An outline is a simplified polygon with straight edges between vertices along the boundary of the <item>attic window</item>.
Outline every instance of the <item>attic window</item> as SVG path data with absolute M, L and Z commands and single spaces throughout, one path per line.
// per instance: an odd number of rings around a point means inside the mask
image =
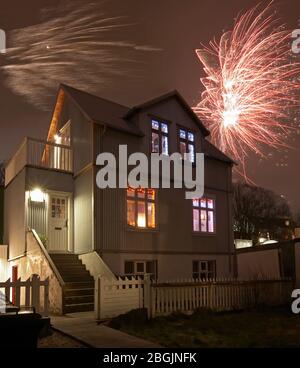
M 193 163 L 195 162 L 195 134 L 192 132 L 183 128 L 179 128 L 179 151 L 181 154 L 183 158 L 185 153 L 186 154 L 188 155 L 188 160 Z
M 169 127 L 167 123 L 154 119 L 152 119 L 151 122 L 152 126 L 151 127 L 152 134 L 151 139 L 151 147 L 152 153 L 157 153 L 165 155 L 169 155 Z

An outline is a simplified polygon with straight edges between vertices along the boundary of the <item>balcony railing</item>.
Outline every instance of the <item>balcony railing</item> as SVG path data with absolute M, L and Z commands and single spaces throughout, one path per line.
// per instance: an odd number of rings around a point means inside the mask
M 30 166 L 68 172 L 73 172 L 73 167 L 72 150 L 69 146 L 61 145 L 30 138 L 26 138 L 18 149 L 16 153 L 8 163 L 5 172 L 5 182 L 6 186 L 25 166 Z

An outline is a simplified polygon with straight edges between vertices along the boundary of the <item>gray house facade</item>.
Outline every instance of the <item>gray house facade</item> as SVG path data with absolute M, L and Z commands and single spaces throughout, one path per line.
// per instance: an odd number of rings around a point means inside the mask
M 235 273 L 233 233 L 232 228 L 232 161 L 209 142 L 209 132 L 180 95 L 175 91 L 132 108 L 120 105 L 62 84 L 59 89 L 47 138 L 43 141 L 27 137 L 6 166 L 4 242 L 9 246 L 9 263 L 16 269 L 19 277 L 25 277 L 31 272 L 47 275 L 54 280 L 56 286 L 52 288 L 54 310 L 60 313 L 93 309 L 93 278 L 100 274 L 109 277 L 151 274 L 153 278 L 161 280 L 199 278 L 229 277 Z M 175 152 L 186 153 L 193 163 L 197 151 L 205 154 L 205 189 L 203 198 L 191 200 L 185 199 L 185 189 L 153 189 L 139 188 L 99 189 L 96 184 L 96 177 L 99 170 L 96 160 L 99 153 L 110 152 L 118 156 L 119 146 L 125 144 L 128 148 L 128 153 L 142 152 L 149 156 L 152 152 L 170 155 Z M 37 264 L 44 264 L 42 272 Z

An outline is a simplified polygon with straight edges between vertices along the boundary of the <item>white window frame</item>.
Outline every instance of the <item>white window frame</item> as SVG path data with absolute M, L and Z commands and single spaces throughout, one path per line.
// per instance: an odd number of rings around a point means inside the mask
M 217 264 L 216 260 L 193 260 L 192 263 L 192 277 L 197 280 L 203 280 L 205 281 L 215 279 L 217 274 Z M 194 263 L 198 263 L 198 271 L 194 271 Z M 213 271 L 209 271 L 209 264 L 213 264 Z M 205 269 L 201 267 L 205 265 Z M 198 274 L 197 277 L 196 276 L 195 278 L 196 274 Z
M 212 235 L 216 235 L 216 225 L 217 227 L 216 218 L 217 208 L 216 204 L 216 200 L 215 196 L 207 194 L 207 195 L 202 196 L 204 197 L 198 199 L 199 203 L 199 207 L 194 205 L 194 200 L 191 200 L 192 206 L 192 230 L 194 234 Z M 203 231 L 201 228 L 201 211 L 206 211 L 206 217 L 207 221 L 206 226 L 207 230 Z M 212 209 L 201 207 L 201 199 L 210 200 L 214 201 L 213 202 L 213 209 Z M 208 229 L 208 212 L 212 212 L 213 214 L 213 232 L 209 232 Z M 199 214 L 199 230 L 195 230 L 194 227 L 194 210 L 198 210 Z

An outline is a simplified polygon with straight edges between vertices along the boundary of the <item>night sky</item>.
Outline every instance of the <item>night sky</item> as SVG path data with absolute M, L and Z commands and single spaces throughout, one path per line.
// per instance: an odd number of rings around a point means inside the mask
M 135 105 L 174 89 L 178 90 L 192 107 L 198 102 L 202 88 L 199 78 L 203 76 L 203 71 L 194 51 L 202 43 L 206 44 L 214 37 L 218 38 L 224 30 L 229 30 L 232 26 L 233 20 L 238 13 L 255 5 L 258 1 L 246 0 L 139 0 L 113 0 L 105 2 L 104 7 L 107 15 L 121 15 L 128 16 L 127 21 L 132 25 L 123 30 L 119 36 L 124 40 L 129 40 L 142 45 L 150 45 L 162 51 L 142 53 L 138 56 L 137 65 L 127 77 L 115 76 L 108 85 L 99 85 L 98 95 L 129 106 Z M 0 141 L 0 160 L 7 160 L 14 151 L 25 135 L 45 139 L 54 101 L 52 96 L 48 112 L 28 102 L 24 97 L 15 94 L 5 85 L 5 76 L 0 72 L 0 124 L 1 128 Z M 262 160 L 254 156 L 249 157 L 247 163 L 248 174 L 257 185 L 269 188 L 286 197 L 294 211 L 300 211 L 300 171 L 300 136 L 295 133 L 290 139 L 289 143 L 291 147 L 287 152 L 269 152 L 269 160 Z M 8 1 L 0 0 L 1 7 L 0 18 L 0 28 L 8 31 L 33 25 L 41 21 L 41 11 L 48 7 L 56 7 L 61 1 L 47 0 Z M 300 0 L 286 0 L 277 3 L 280 15 L 290 29 L 300 28 Z M 25 89 L 31 82 L 30 77 L 24 84 Z M 85 7 L 87 1 L 83 1 L 78 3 Z M 0 54 L 0 67 L 3 62 Z

